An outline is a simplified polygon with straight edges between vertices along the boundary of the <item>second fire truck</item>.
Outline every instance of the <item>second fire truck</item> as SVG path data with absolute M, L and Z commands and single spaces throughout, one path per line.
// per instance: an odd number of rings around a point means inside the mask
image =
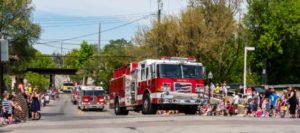
M 148 59 L 135 63 L 131 63 L 114 71 L 112 79 L 110 81 L 109 96 L 110 94 L 110 107 L 114 109 L 116 115 L 128 115 L 128 111 L 134 111 L 138 112 L 142 110 L 142 114 L 156 114 L 158 109 L 169 110 L 177 110 L 186 114 L 195 114 L 198 108 L 197 108 L 203 101 L 203 96 L 200 92 L 204 92 L 204 68 L 202 63 L 197 63 L 194 59 L 171 57 L 170 58 L 154 59 Z

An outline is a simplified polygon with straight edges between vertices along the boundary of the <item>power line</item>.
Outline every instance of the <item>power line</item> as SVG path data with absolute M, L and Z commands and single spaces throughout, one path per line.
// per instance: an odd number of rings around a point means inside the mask
M 55 48 L 60 49 L 71 50 L 73 49 L 70 49 L 62 47 L 54 46 L 47 43 L 35 43 L 38 44 L 45 45 L 46 46 Z
M 49 41 L 60 40 L 60 38 L 42 38 L 40 39 L 39 40 Z M 99 40 L 97 39 L 83 39 L 86 41 L 91 41 L 96 42 Z M 113 39 L 101 39 L 102 43 L 104 41 L 110 41 Z M 82 41 L 82 39 L 74 39 L 72 40 L 77 40 Z M 64 41 L 64 43 L 65 43 L 65 42 Z M 68 42 L 67 41 L 67 43 L 68 43 Z
M 106 55 L 96 55 L 91 57 L 105 57 L 120 58 L 136 58 L 136 56 L 121 55 L 108 55 L 110 56 Z M 77 58 L 78 56 L 63 55 L 40 55 L 38 56 L 34 56 L 37 57 L 70 57 Z
M 126 17 L 142 15 L 148 14 L 147 12 L 143 12 L 143 13 L 126 14 L 113 15 L 105 16 L 92 16 L 76 17 L 77 16 L 70 17 L 72 16 L 64 17 L 43 17 L 45 18 L 41 17 L 35 17 L 35 19 L 46 20 L 61 20 L 76 19 L 92 19 L 107 18 L 115 18 L 113 17 L 117 18 Z
M 48 25 L 43 25 L 42 23 L 42 28 L 54 28 L 69 27 L 76 27 L 81 26 L 79 27 L 86 26 L 97 25 L 98 21 L 99 22 L 98 20 L 96 24 L 96 22 L 90 23 L 75 24 L 67 24 L 69 23 L 62 24 Z M 124 23 L 122 22 L 109 22 L 107 23 L 103 23 L 106 24 L 111 24 L 120 23 Z
M 123 24 L 117 26 L 104 30 L 101 31 L 101 33 L 106 32 L 122 27 L 126 26 L 139 21 L 154 15 L 155 14 L 151 14 L 144 16 L 133 21 Z M 95 32 L 91 33 L 82 35 L 69 38 L 59 40 L 46 42 L 40 42 L 41 44 L 46 43 L 52 43 L 64 41 L 72 40 L 76 39 L 90 36 L 99 34 L 99 32 Z

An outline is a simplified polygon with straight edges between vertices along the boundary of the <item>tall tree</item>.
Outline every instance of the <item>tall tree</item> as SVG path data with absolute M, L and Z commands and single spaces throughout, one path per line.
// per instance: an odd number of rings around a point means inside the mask
M 151 28 L 138 32 L 135 40 L 143 47 L 149 47 L 157 50 L 153 51 L 152 55 L 165 56 L 177 56 L 194 57 L 208 67 L 208 70 L 213 72 L 217 80 L 226 80 L 240 82 L 240 78 L 232 78 L 234 71 L 240 71 L 240 64 L 243 44 L 241 36 L 242 34 L 243 28 L 236 20 L 233 16 L 237 15 L 240 3 L 236 0 L 226 2 L 222 0 L 191 0 L 188 8 L 181 13 L 179 17 L 171 16 L 164 17 L 160 23 L 154 22 Z
M 95 58 L 96 53 L 95 46 L 90 44 L 86 41 L 83 41 L 81 44 L 79 49 L 74 49 L 65 56 L 67 56 L 64 63 L 64 67 L 71 68 L 75 68 L 79 69 L 79 71 L 77 75 L 70 77 L 74 80 L 75 80 L 79 81 L 82 76 L 85 80 L 83 81 L 85 85 L 87 82 L 87 78 L 93 75 L 93 69 L 90 68 L 90 64 L 92 59 Z
M 40 33 L 40 29 L 39 25 L 32 23 L 31 12 L 32 14 L 33 6 L 31 3 L 31 0 L 0 0 L 0 38 L 4 37 L 6 39 L 10 39 L 9 43 L 11 44 L 10 49 L 10 53 L 19 59 L 13 63 L 13 65 L 7 63 L 4 72 L 19 73 L 24 70 L 24 65 L 25 67 L 27 62 L 32 58 L 29 57 L 34 56 L 33 50 L 35 51 L 29 44 L 38 38 Z M 0 64 L 0 75 L 3 75 L 2 68 L 2 64 Z M 4 83 L 2 77 L 0 83 L 0 84 Z M 0 86 L 2 89 L 5 86 Z
M 1 0 L 0 3 L 0 37 L 2 37 L 16 39 L 20 37 L 26 37 L 26 39 L 31 40 L 37 39 L 39 37 L 40 29 L 39 25 L 34 24 L 32 23 L 31 14 L 33 9 L 33 5 L 31 4 L 31 0 Z
M 29 62 L 27 67 L 36 68 L 54 68 L 57 66 L 52 58 L 45 55 L 40 52 L 36 52 L 34 58 L 34 59 Z M 31 72 L 27 72 L 26 74 L 25 72 L 25 79 L 28 80 L 29 84 L 30 82 L 32 86 L 36 87 L 41 90 L 45 90 L 49 84 L 49 75 L 45 75 Z
M 102 83 L 103 87 L 107 90 L 109 86 L 109 82 L 112 76 L 114 70 L 121 66 L 122 66 L 129 63 L 135 59 L 131 56 L 131 55 L 135 47 L 129 42 L 123 39 L 119 39 L 115 40 L 111 40 L 103 49 L 100 54 L 100 60 L 94 62 L 94 64 L 96 64 L 95 62 L 100 62 L 100 64 L 98 72 L 95 73 L 95 77 L 94 78 L 97 84 Z
M 265 61 L 266 61 L 266 65 L 268 77 L 268 84 L 293 83 L 299 83 L 300 81 L 299 75 L 300 73 L 299 71 L 293 71 L 300 69 L 300 54 L 299 56 L 300 48 L 299 46 L 300 42 L 300 31 L 299 33 L 300 25 L 300 0 L 248 0 L 249 10 L 246 16 L 245 23 L 247 27 L 251 41 L 252 46 L 256 47 L 255 53 L 252 58 L 252 64 L 257 64 L 253 66 L 254 72 L 260 75 Z

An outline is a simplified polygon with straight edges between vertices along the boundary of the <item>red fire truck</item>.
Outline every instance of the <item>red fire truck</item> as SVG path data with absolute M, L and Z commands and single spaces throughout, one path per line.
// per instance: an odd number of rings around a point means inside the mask
M 204 95 L 201 95 L 200 92 L 204 92 L 204 68 L 202 64 L 195 62 L 195 59 L 187 58 L 169 57 L 171 58 L 153 59 L 148 59 L 135 63 L 131 63 L 114 71 L 110 84 L 109 92 L 110 98 L 110 108 L 114 109 L 116 115 L 128 115 L 128 111 L 134 111 L 138 112 L 142 110 L 142 114 L 156 114 L 158 109 L 177 110 L 186 114 L 195 114 L 199 105 L 203 102 Z

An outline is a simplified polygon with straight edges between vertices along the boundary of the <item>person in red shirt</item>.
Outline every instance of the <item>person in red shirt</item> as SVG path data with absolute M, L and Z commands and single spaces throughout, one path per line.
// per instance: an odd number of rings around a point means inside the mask
M 230 116 L 234 115 L 235 114 L 235 110 L 233 104 L 228 101 L 227 104 L 228 105 L 227 108 L 228 111 Z
M 276 118 L 279 114 L 280 117 L 280 113 L 282 102 L 281 98 L 279 98 L 276 102 L 276 107 L 275 116 Z

